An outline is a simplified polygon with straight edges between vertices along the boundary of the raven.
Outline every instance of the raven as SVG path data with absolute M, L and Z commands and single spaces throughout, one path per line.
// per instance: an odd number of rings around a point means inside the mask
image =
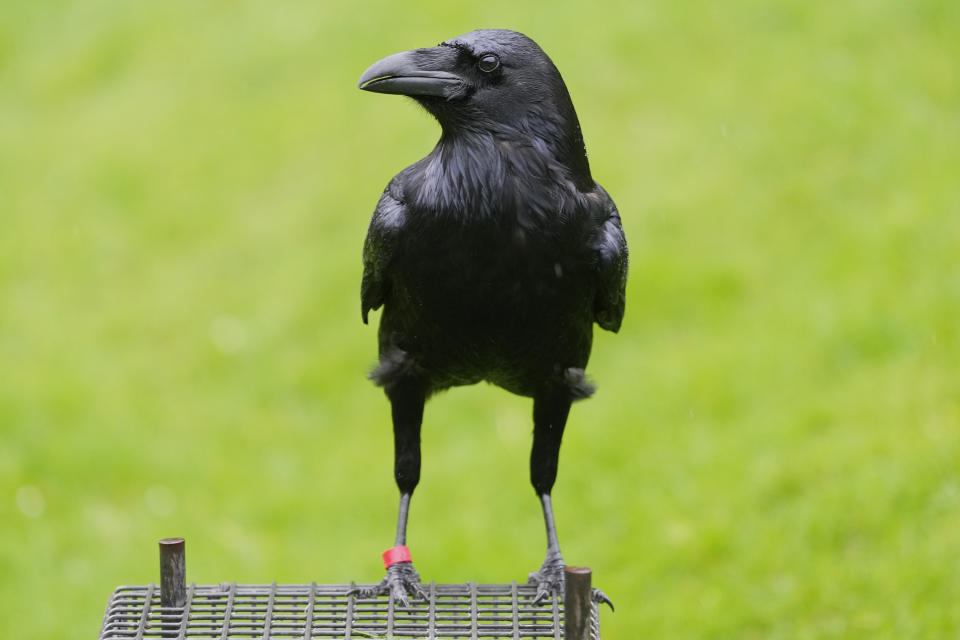
M 443 134 L 429 155 L 400 172 L 387 185 L 374 211 L 363 249 L 361 312 L 365 324 L 370 311 L 383 307 L 378 335 L 379 361 L 370 378 L 383 388 L 391 404 L 395 452 L 395 480 L 401 493 L 395 546 L 383 555 L 388 574 L 375 586 L 357 591 L 367 596 L 388 592 L 406 606 L 408 595 L 425 595 L 405 544 L 409 503 L 420 476 L 420 433 L 425 402 L 431 394 L 452 387 L 486 381 L 533 400 L 534 433 L 530 464 L 531 482 L 541 502 L 548 542 L 545 562 L 528 579 L 538 586 L 536 603 L 563 592 L 563 564 L 551 504 L 562 435 L 572 401 L 590 396 L 594 389 L 583 373 L 591 350 L 593 323 L 616 333 L 624 315 L 628 250 L 618 211 L 608 193 L 592 179 L 578 119 L 565 85 L 554 64 L 535 42 L 519 32 L 498 29 L 473 31 L 431 47 L 396 53 L 376 62 L 362 74 L 357 87 L 373 92 L 411 96 L 440 122 Z M 599 590 L 594 599 L 610 602 Z

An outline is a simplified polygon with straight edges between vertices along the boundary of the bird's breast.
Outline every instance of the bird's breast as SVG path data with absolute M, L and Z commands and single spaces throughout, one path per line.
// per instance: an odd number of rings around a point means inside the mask
M 458 316 L 517 314 L 575 303 L 586 295 L 584 269 L 587 258 L 565 239 L 562 230 L 526 227 L 514 219 L 461 216 L 450 219 L 435 218 L 423 222 L 418 232 L 410 235 L 393 274 L 398 284 L 418 306 Z

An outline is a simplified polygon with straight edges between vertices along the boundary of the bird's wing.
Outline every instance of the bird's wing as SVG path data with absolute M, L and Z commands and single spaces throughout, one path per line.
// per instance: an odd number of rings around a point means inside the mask
M 367 324 L 369 311 L 378 309 L 388 296 L 390 288 L 389 269 L 395 253 L 399 235 L 406 221 L 406 206 L 402 201 L 395 179 L 385 189 L 374 211 L 363 248 L 363 273 L 361 285 L 361 310 L 363 322 Z
M 594 320 L 604 329 L 614 332 L 619 330 L 625 310 L 625 294 L 628 266 L 628 249 L 618 210 L 614 202 L 603 188 L 597 185 L 597 190 L 601 206 L 597 207 L 598 214 L 595 219 L 597 223 L 593 246 L 596 258 L 596 293 L 594 301 Z

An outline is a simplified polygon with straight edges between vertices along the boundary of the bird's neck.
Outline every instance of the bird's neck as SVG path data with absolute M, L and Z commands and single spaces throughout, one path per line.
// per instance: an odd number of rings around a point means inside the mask
M 584 190 L 592 189 L 593 183 L 584 142 L 578 119 L 571 103 L 568 99 L 529 105 L 523 113 L 512 115 L 509 124 L 493 122 L 484 117 L 482 113 L 458 112 L 456 119 L 450 120 L 451 114 L 439 119 L 443 132 L 438 147 L 449 145 L 466 145 L 474 148 L 487 144 L 491 140 L 503 142 L 515 147 L 532 146 L 542 155 L 549 156 L 551 161 L 563 167 L 577 186 Z
M 424 159 L 423 178 L 417 200 L 426 208 L 437 211 L 451 211 L 495 215 L 513 212 L 519 215 L 535 216 L 550 215 L 563 206 L 562 201 L 579 191 L 587 191 L 593 187 L 581 138 L 578 144 L 583 163 L 572 162 L 565 155 L 573 142 L 563 141 L 548 127 L 512 127 L 487 125 L 483 127 L 444 127 L 443 135 L 430 155 Z

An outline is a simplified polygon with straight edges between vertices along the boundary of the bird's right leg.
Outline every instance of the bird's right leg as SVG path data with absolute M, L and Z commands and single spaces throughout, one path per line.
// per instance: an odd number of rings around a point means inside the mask
M 386 391 L 391 404 L 395 449 L 395 479 L 401 495 L 398 512 L 395 546 L 383 554 L 388 573 L 379 583 L 370 588 L 357 590 L 360 596 L 369 597 L 389 592 L 401 606 L 408 607 L 408 595 L 416 595 L 426 599 L 427 595 L 421 584 L 419 575 L 414 568 L 406 546 L 406 531 L 410 500 L 413 492 L 419 481 L 421 460 L 420 445 L 420 432 L 426 395 L 422 385 L 414 381 L 402 381 L 391 385 Z

